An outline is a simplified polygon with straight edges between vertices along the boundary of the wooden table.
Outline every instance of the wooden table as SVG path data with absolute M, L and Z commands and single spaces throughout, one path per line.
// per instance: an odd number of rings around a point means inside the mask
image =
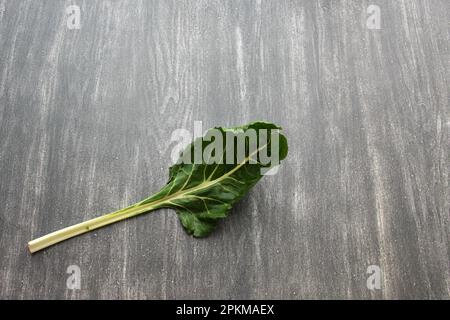
M 0 1 L 0 298 L 97 298 L 101 299 L 170 298 L 364 299 L 385 298 L 450 298 L 449 245 L 449 61 L 448 0 L 300 1 L 58 1 Z M 31 255 L 26 247 L 28 241 L 44 234 L 131 204 L 159 190 L 167 181 L 173 143 L 170 136 L 178 127 L 192 130 L 194 121 L 203 121 L 203 127 L 240 125 L 255 120 L 268 120 L 281 125 L 289 139 L 290 153 L 277 175 L 264 178 L 208 239 L 195 239 L 185 233 L 172 210 L 163 210 L 100 229 Z M 67 285 L 69 265 L 80 267 L 80 290 Z M 79 30 L 76 8 L 68 8 L 72 4 L 80 6 Z

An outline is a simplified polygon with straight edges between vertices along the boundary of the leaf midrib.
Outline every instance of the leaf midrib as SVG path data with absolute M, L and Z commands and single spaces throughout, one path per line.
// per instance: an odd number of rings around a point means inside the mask
M 245 160 L 234 168 L 218 178 L 210 181 L 205 180 L 200 184 L 192 188 L 178 191 L 175 193 L 144 205 L 139 205 L 139 203 L 136 205 L 142 208 L 147 206 L 150 210 L 153 206 L 155 208 L 180 198 L 193 192 L 204 189 L 210 186 L 220 182 L 226 179 L 231 175 L 238 170 L 249 161 L 251 157 L 269 145 L 265 143 L 265 145 L 261 147 L 254 151 L 254 152 L 244 159 Z

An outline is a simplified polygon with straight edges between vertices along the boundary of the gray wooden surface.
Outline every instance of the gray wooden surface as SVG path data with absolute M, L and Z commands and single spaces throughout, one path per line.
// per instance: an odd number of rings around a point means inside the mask
M 311 298 L 450 298 L 449 192 L 449 0 L 297 1 L 60 1 L 52 0 L 32 1 L 0 0 L 0 298 L 283 298 L 290 299 Z M 131 204 L 156 191 L 166 183 L 172 147 L 170 136 L 176 128 L 192 129 L 194 120 L 203 120 L 203 127 L 239 125 L 256 119 L 272 121 L 283 126 L 290 142 L 290 154 L 277 175 L 264 178 L 209 238 L 196 240 L 185 233 L 172 210 L 162 210 L 97 230 L 30 256 L 26 248 L 27 241 L 55 230 Z M 81 290 L 70 290 L 66 288 L 67 267 L 76 264 L 81 270 Z M 65 10 L 72 3 L 81 7 L 81 29 L 69 30 Z M 372 3 L 381 8 L 381 30 L 367 29 L 367 8 Z M 381 267 L 381 290 L 369 290 L 366 285 L 369 265 Z

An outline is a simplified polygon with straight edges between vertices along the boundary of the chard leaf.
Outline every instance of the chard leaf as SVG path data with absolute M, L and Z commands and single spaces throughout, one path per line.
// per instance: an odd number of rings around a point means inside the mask
M 234 155 L 234 164 L 218 163 L 208 164 L 204 161 L 200 164 L 176 164 L 170 168 L 170 179 L 166 186 L 157 194 L 143 201 L 145 203 L 163 200 L 160 207 L 166 207 L 175 209 L 182 224 L 186 231 L 196 237 L 203 237 L 209 234 L 214 228 L 218 220 L 225 218 L 234 204 L 244 196 L 262 177 L 261 169 L 266 168 L 268 164 L 262 164 L 259 160 L 257 154 L 249 154 L 248 141 L 246 147 L 246 156 L 243 161 L 238 163 Z M 220 131 L 225 145 L 230 138 L 235 139 L 235 146 L 232 150 L 237 154 L 237 146 L 236 137 L 250 129 L 254 129 L 259 139 L 259 129 L 276 130 L 281 129 L 272 123 L 256 122 L 244 126 L 232 128 L 212 128 Z M 283 160 L 287 154 L 287 139 L 280 133 L 279 138 L 279 160 Z M 263 151 L 272 147 L 269 134 L 264 144 L 258 146 L 256 150 Z M 186 148 L 194 153 L 195 142 Z M 222 162 L 225 162 L 227 151 L 222 152 Z M 212 142 L 202 142 L 203 150 Z M 250 163 L 250 159 L 254 159 L 257 163 Z
M 278 132 L 281 128 L 272 123 L 264 122 L 254 122 L 243 126 L 230 128 L 217 127 L 208 130 L 203 138 L 199 138 L 186 147 L 180 155 L 179 161 L 169 168 L 169 181 L 159 192 L 131 206 L 54 232 L 29 242 L 28 247 L 32 253 L 67 239 L 118 221 L 161 208 L 172 208 L 176 211 L 181 223 L 187 232 L 196 237 L 204 237 L 211 233 L 219 220 L 227 217 L 233 205 L 250 191 L 249 190 L 265 175 L 277 170 L 277 164 L 287 156 L 288 148 L 286 137 Z

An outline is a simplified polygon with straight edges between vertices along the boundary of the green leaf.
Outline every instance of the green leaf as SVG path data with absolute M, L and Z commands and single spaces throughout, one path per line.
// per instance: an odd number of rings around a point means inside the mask
M 219 220 L 225 218 L 234 204 L 245 195 L 262 177 L 261 169 L 268 167 L 267 163 L 263 165 L 256 155 L 249 154 L 249 144 L 246 143 L 246 157 L 239 163 L 230 164 L 222 163 L 208 164 L 204 162 L 197 164 L 177 164 L 171 167 L 169 181 L 165 187 L 155 195 L 143 201 L 142 204 L 161 201 L 159 207 L 163 207 L 175 209 L 182 224 L 186 231 L 196 237 L 204 237 L 212 231 Z M 221 132 L 223 139 L 223 146 L 231 138 L 235 139 L 235 146 L 232 150 L 237 154 L 237 135 L 245 133 L 250 129 L 254 129 L 259 139 L 260 129 L 277 130 L 281 128 L 270 123 L 262 122 L 255 122 L 245 126 L 230 128 L 212 128 Z M 279 159 L 283 160 L 287 154 L 287 139 L 279 133 Z M 258 145 L 256 150 L 262 151 L 271 147 L 270 133 L 264 145 Z M 183 154 L 190 150 L 193 154 L 195 142 L 187 147 Z M 214 141 L 207 142 L 202 141 L 202 151 Z M 221 162 L 225 162 L 227 152 L 224 149 Z M 250 163 L 250 159 L 256 160 L 256 163 Z
M 131 206 L 51 233 L 31 241 L 27 244 L 31 253 L 35 252 L 67 239 L 134 216 L 161 208 L 171 208 L 175 210 L 183 226 L 188 233 L 196 237 L 203 237 L 211 233 L 219 220 L 227 217 L 233 205 L 246 194 L 264 175 L 273 172 L 273 167 L 278 165 L 287 155 L 288 149 L 286 137 L 278 132 L 281 128 L 271 123 L 263 122 L 255 122 L 243 126 L 231 128 L 224 128 L 218 127 L 208 130 L 203 138 L 198 138 L 187 147 L 180 156 L 179 162 L 169 168 L 169 181 L 158 193 Z

